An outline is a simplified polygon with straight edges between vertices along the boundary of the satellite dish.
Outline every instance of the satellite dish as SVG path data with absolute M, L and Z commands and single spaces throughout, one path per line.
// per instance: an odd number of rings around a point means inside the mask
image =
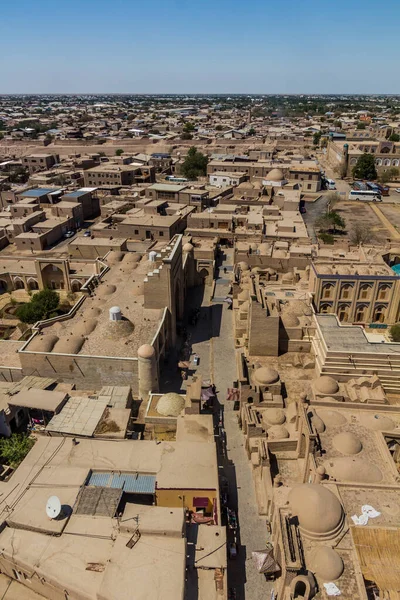
M 48 500 L 46 506 L 46 512 L 47 516 L 51 519 L 55 519 L 56 518 L 60 515 L 61 511 L 61 504 L 60 499 L 56 496 L 51 496 Z

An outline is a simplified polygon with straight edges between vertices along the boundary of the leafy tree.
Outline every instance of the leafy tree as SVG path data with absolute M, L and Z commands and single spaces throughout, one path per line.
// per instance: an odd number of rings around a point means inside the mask
M 184 124 L 183 130 L 184 132 L 191 133 L 191 132 L 195 131 L 195 127 L 193 123 L 189 122 L 188 122 Z
M 33 446 L 35 442 L 34 438 L 21 434 L 14 433 L 8 438 L 0 439 L 0 455 L 4 463 L 14 468 L 17 468 L 27 455 Z
M 371 231 L 369 227 L 362 223 L 355 223 L 351 229 L 349 233 L 349 237 L 351 244 L 355 245 L 359 245 L 361 243 L 371 243 L 375 240 L 375 236 Z
M 223 126 L 220 124 L 218 124 L 215 128 L 216 131 L 221 131 L 223 130 Z
M 322 232 L 318 236 L 320 240 L 327 244 L 333 244 L 334 242 L 334 238 L 331 234 Z
M 313 138 L 313 142 L 314 146 L 319 146 L 320 141 L 321 137 L 321 132 L 315 132 Z
M 59 306 L 59 297 L 56 291 L 48 289 L 44 289 L 33 296 L 29 303 L 24 304 L 16 309 L 16 315 L 22 322 L 31 324 L 49 317 Z
M 124 152 L 124 150 L 122 149 L 118 149 L 115 151 L 115 155 L 117 156 L 121 156 Z
M 327 212 L 316 220 L 315 225 L 320 231 L 327 232 L 333 230 L 333 233 L 336 233 L 338 228 L 343 230 L 345 227 L 345 222 L 343 218 L 342 218 L 340 214 L 334 211 L 329 211 L 331 212 Z
M 400 342 L 400 323 L 398 323 L 393 325 L 392 325 L 390 329 L 390 334 L 394 342 Z
M 377 178 L 377 174 L 375 166 L 375 160 L 373 154 L 365 153 L 358 158 L 357 163 L 353 170 L 353 174 L 354 178 L 359 179 L 373 180 Z
M 195 180 L 200 176 L 206 175 L 208 161 L 208 157 L 198 151 L 195 147 L 191 147 L 182 165 L 182 171 L 183 175 L 189 179 Z
M 400 142 L 400 135 L 395 133 L 392 133 L 389 138 L 390 141 L 395 142 Z
M 335 191 L 332 191 L 327 193 L 325 197 L 327 201 L 327 205 L 329 206 L 329 210 L 333 210 L 334 206 L 339 202 L 341 198 L 339 193 Z
M 380 183 L 385 184 L 395 179 L 399 176 L 399 169 L 395 167 L 392 167 L 384 171 L 379 174 L 378 179 Z

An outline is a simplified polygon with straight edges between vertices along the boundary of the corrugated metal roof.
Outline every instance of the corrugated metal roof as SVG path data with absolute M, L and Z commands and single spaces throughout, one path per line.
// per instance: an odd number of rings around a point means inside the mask
M 148 494 L 155 494 L 156 476 L 154 475 L 136 473 L 132 474 L 128 473 L 98 472 L 93 472 L 87 484 L 89 486 L 110 488 L 117 489 L 121 489 L 127 493 Z

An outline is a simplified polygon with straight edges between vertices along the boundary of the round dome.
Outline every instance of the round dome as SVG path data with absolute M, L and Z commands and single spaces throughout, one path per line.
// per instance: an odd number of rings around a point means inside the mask
M 82 313 L 83 318 L 87 319 L 88 318 L 92 318 L 98 316 L 101 312 L 101 311 L 98 307 L 94 306 L 92 306 L 88 308 Z
M 335 550 L 326 546 L 316 548 L 310 558 L 310 569 L 323 581 L 328 582 L 337 580 L 342 575 L 344 568 L 343 560 Z
M 267 175 L 266 180 L 269 181 L 279 181 L 279 182 L 284 180 L 284 175 L 281 169 L 277 168 L 273 168 Z
M 176 393 L 171 392 L 163 395 L 157 402 L 156 410 L 160 415 L 168 417 L 178 417 L 180 413 L 181 413 L 185 406 L 185 401 L 183 397 Z
M 293 277 L 292 273 L 285 273 L 282 277 L 282 282 L 291 282 L 293 278 Z
M 281 425 L 285 422 L 286 418 L 285 413 L 282 409 L 276 408 L 270 408 L 262 412 L 262 417 L 264 422 L 270 426 L 275 425 Z
M 133 333 L 134 329 L 134 325 L 128 318 L 122 318 L 117 320 L 109 320 L 105 329 L 104 334 L 106 338 L 117 341 L 121 338 L 125 338 L 129 336 Z
M 144 344 L 138 348 L 138 357 L 148 359 L 152 358 L 155 354 L 155 351 L 154 347 L 149 344 Z
M 370 429 L 377 431 L 389 431 L 395 428 L 395 423 L 388 417 L 384 415 L 380 414 L 367 414 L 361 416 L 360 421 L 363 425 Z
M 273 439 L 286 439 L 290 437 L 288 431 L 285 426 L 281 425 L 272 425 L 268 430 L 268 438 Z
M 249 271 L 249 267 L 247 263 L 243 261 L 242 261 L 238 263 L 238 266 L 242 272 Z
M 240 183 L 237 187 L 239 188 L 237 189 L 246 190 L 253 190 L 254 188 L 253 184 L 247 181 Z
M 79 337 L 86 336 L 93 332 L 97 325 L 98 321 L 95 319 L 83 319 L 85 320 L 80 320 L 76 326 L 74 327 L 73 332 L 74 335 Z
M 55 345 L 52 351 L 56 353 L 67 354 L 78 354 L 82 347 L 84 343 L 84 338 L 80 336 L 70 335 L 59 339 L 59 340 Z
M 106 284 L 105 285 L 101 285 L 98 290 L 97 295 L 101 297 L 109 295 L 112 295 L 116 290 L 116 285 Z
M 329 410 L 322 409 L 315 412 L 321 418 L 325 425 L 325 426 L 329 428 L 334 427 L 338 427 L 342 425 L 347 422 L 346 417 L 341 413 L 335 410 Z
M 331 459 L 325 463 L 327 473 L 338 481 L 345 481 L 359 483 L 378 483 L 382 481 L 383 477 L 381 470 L 377 466 L 358 457 L 339 457 L 337 458 Z
M 254 377 L 257 382 L 262 385 L 266 385 L 275 383 L 279 380 L 279 376 L 278 372 L 274 369 L 267 367 L 260 367 L 254 371 Z
M 328 539 L 335 536 L 339 532 L 343 525 L 344 517 L 342 506 L 338 499 L 328 488 L 321 484 L 301 484 L 292 488 L 288 498 L 293 514 L 297 516 L 299 521 L 300 530 L 306 537 L 314 539 Z
M 119 262 L 123 259 L 124 255 L 124 253 L 119 251 L 112 251 L 108 254 L 107 258 L 107 262 L 109 265 L 113 265 Z
M 358 454 L 362 449 L 362 444 L 360 440 L 351 432 L 346 431 L 335 435 L 332 441 L 334 446 L 337 450 L 343 454 L 350 455 Z
M 318 392 L 325 395 L 329 395 L 336 394 L 339 390 L 339 386 L 336 380 L 329 376 L 321 376 L 316 380 L 314 382 L 314 386 L 317 391 Z
M 261 182 L 257 180 L 258 181 L 254 181 L 253 185 L 254 189 L 262 189 L 263 187 L 263 186 L 262 182 Z
M 244 301 L 249 299 L 249 296 L 250 294 L 248 289 L 243 289 L 238 295 L 238 300 L 242 300 Z
M 129 252 L 127 253 L 126 253 L 124 258 L 123 260 L 123 264 L 135 264 L 141 261 L 141 256 L 133 252 Z
M 49 334 L 39 335 L 34 338 L 30 344 L 28 348 L 29 351 L 46 352 L 50 352 L 59 339 L 57 336 Z
M 299 324 L 299 320 L 297 316 L 291 313 L 284 313 L 282 316 L 282 320 L 285 327 L 297 327 Z
M 183 252 L 188 253 L 192 251 L 193 251 L 194 248 L 192 244 L 190 243 L 185 243 L 183 246 Z

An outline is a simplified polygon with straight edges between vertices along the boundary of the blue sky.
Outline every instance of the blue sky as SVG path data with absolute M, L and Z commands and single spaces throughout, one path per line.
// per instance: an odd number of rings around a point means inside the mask
M 400 0 L 386 0 L 380 3 L 370 0 L 208 0 L 22 0 L 15 2 L 4 0 L 0 13 L 0 93 L 237 93 L 400 93 L 399 36 Z

